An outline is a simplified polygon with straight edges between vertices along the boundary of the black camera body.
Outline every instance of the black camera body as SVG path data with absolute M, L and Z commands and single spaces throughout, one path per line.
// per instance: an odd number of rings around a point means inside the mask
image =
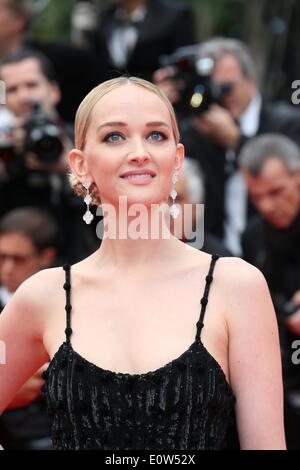
M 7 125 L 0 129 L 0 159 L 7 165 L 18 156 L 22 158 L 27 152 L 32 152 L 40 162 L 46 165 L 51 165 L 56 163 L 60 158 L 63 148 L 63 138 L 61 129 L 42 108 L 39 102 L 32 102 L 32 111 L 26 119 L 23 125 L 24 133 L 24 137 L 22 143 L 16 144 L 14 136 L 14 129 Z
M 52 120 L 48 114 L 43 111 L 39 102 L 32 102 L 32 111 L 25 121 L 24 126 L 25 133 L 24 146 L 24 153 L 30 152 L 34 153 L 38 160 L 47 165 L 55 164 L 59 159 L 63 150 L 62 135 L 60 127 Z
M 181 99 L 188 107 L 191 112 L 199 115 L 207 111 L 212 104 L 217 104 L 221 105 L 222 99 L 232 88 L 232 84 L 219 85 L 213 81 L 212 76 L 214 68 L 214 60 L 210 57 L 203 57 L 199 56 L 199 45 L 189 46 L 178 48 L 173 54 L 166 56 L 161 56 L 160 63 L 162 67 L 171 66 L 175 68 L 176 74 L 172 78 L 178 83 L 178 87 L 181 92 Z

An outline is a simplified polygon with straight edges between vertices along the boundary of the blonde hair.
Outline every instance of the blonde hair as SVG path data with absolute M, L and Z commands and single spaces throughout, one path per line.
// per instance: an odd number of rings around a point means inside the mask
M 95 106 L 101 98 L 111 91 L 121 86 L 133 84 L 142 87 L 158 96 L 164 103 L 167 107 L 170 114 L 173 134 L 176 144 L 178 144 L 180 137 L 179 131 L 175 114 L 173 107 L 166 95 L 161 89 L 152 83 L 143 79 L 135 77 L 126 77 L 122 76 L 104 82 L 91 90 L 81 103 L 77 111 L 75 119 L 75 145 L 77 149 L 83 151 L 84 149 L 87 131 L 90 125 L 92 112 Z M 70 184 L 77 195 L 84 196 L 86 192 L 82 185 L 72 172 L 69 176 Z M 95 184 L 93 184 L 90 189 L 92 200 L 92 204 L 100 206 L 101 202 L 97 192 L 97 188 Z

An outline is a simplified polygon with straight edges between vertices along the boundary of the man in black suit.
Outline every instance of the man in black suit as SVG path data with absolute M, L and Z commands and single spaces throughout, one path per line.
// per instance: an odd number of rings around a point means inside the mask
M 190 9 L 186 6 L 176 1 L 164 0 L 120 0 L 116 2 L 110 2 L 101 9 L 96 29 L 90 40 L 91 47 L 97 54 L 99 58 L 107 64 L 107 79 L 125 73 L 151 80 L 153 72 L 160 67 L 159 56 L 171 53 L 179 47 L 195 43 L 196 38 L 194 18 Z
M 199 45 L 197 52 L 197 57 L 210 57 L 214 62 L 211 79 L 218 85 L 226 85 L 230 91 L 224 93 L 218 103 L 213 103 L 206 112 L 201 112 L 200 106 L 199 113 L 184 121 L 181 126 L 182 141 L 185 145 L 187 154 L 200 162 L 204 173 L 206 184 L 206 208 L 205 217 L 207 229 L 223 239 L 229 249 L 237 255 L 241 255 L 240 235 L 244 229 L 249 215 L 253 214 L 253 208 L 248 205 L 246 187 L 238 170 L 236 157 L 241 147 L 248 139 L 265 132 L 281 132 L 300 144 L 300 111 L 290 106 L 283 104 L 268 104 L 263 102 L 262 97 L 258 89 L 254 62 L 245 44 L 237 40 L 222 38 L 215 38 Z M 170 69 L 155 74 L 156 82 L 171 96 L 176 96 L 174 89 L 177 83 L 173 81 L 173 91 L 170 82 Z
M 271 291 L 282 295 L 285 301 L 294 302 L 292 298 L 300 288 L 300 253 L 299 249 L 300 241 L 300 151 L 298 145 L 287 137 L 276 133 L 269 133 L 254 138 L 245 144 L 239 155 L 239 165 L 252 202 L 259 213 L 250 222 L 242 237 L 243 255 L 245 260 L 256 266 L 264 272 Z M 300 312 L 286 318 L 287 323 L 291 330 L 300 335 Z

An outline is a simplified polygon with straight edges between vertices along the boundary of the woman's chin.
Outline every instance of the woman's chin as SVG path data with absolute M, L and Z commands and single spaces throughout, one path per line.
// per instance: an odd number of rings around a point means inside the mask
M 107 206 L 113 206 L 117 210 L 126 210 L 128 211 L 131 207 L 133 211 L 135 208 L 134 206 L 142 206 L 146 211 L 150 210 L 153 206 L 153 210 L 155 207 L 159 208 L 163 204 L 167 204 L 167 196 L 164 194 L 135 194 L 126 193 L 118 195 L 117 198 L 109 198 L 101 197 L 102 203 L 102 207 Z
M 122 204 L 126 203 L 128 207 L 136 205 L 141 205 L 148 209 L 153 205 L 159 205 L 161 204 L 163 200 L 162 196 L 156 195 L 158 194 L 146 195 L 139 195 L 125 194 L 120 197 L 119 198 L 120 204 Z

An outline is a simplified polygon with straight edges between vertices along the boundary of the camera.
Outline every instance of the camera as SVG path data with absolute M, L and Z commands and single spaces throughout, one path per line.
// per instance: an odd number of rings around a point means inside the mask
M 63 148 L 62 133 L 61 129 L 42 108 L 39 102 L 31 103 L 32 109 L 29 115 L 23 124 L 24 136 L 21 143 L 16 143 L 15 130 L 11 125 L 6 124 L 1 126 L 0 131 L 0 159 L 7 165 L 17 157 L 22 157 L 28 152 L 32 152 L 37 158 L 41 162 L 47 165 L 55 164 L 60 158 Z
M 160 63 L 162 67 L 171 66 L 175 68 L 176 72 L 172 78 L 176 81 L 181 92 L 181 98 L 184 103 L 188 105 L 189 110 L 193 113 L 200 114 L 205 112 L 214 103 L 221 105 L 222 99 L 225 95 L 231 91 L 232 87 L 232 83 L 227 83 L 219 85 L 213 81 L 212 76 L 214 68 L 214 60 L 210 57 L 203 57 L 199 56 L 199 45 L 180 47 L 173 54 L 160 57 Z
M 42 108 L 39 102 L 32 102 L 32 111 L 25 121 L 23 126 L 25 133 L 23 152 L 32 152 L 42 162 L 49 165 L 56 163 L 59 159 L 63 150 L 62 133 L 60 128 Z

